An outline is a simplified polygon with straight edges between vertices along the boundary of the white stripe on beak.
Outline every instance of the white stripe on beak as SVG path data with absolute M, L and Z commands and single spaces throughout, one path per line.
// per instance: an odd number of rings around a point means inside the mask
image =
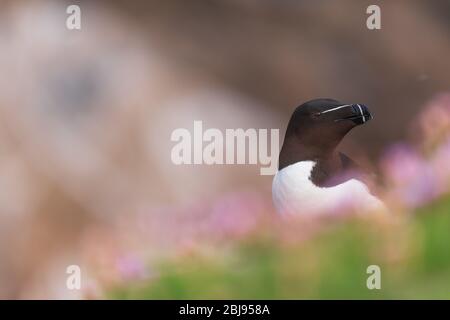
M 346 107 L 352 106 L 351 104 L 348 104 L 340 106 L 324 111 L 318 113 L 320 114 L 324 114 L 330 112 Z
M 363 111 L 360 105 L 361 104 L 357 104 L 358 107 L 362 117 L 363 123 L 367 122 L 366 121 L 366 119 L 363 113 Z

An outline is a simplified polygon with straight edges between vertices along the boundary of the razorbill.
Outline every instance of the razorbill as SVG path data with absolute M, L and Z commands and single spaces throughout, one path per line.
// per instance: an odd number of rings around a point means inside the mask
M 383 210 L 384 206 L 380 200 L 370 193 L 369 188 L 359 178 L 357 166 L 349 157 L 335 149 L 348 132 L 355 127 L 363 124 L 373 118 L 369 110 L 364 104 L 345 104 L 332 99 L 315 99 L 307 102 L 296 108 L 289 121 L 279 157 L 279 170 L 273 179 L 272 192 L 274 204 L 278 213 L 285 216 L 305 216 L 316 215 L 320 213 L 332 213 L 338 209 L 347 209 L 363 211 Z

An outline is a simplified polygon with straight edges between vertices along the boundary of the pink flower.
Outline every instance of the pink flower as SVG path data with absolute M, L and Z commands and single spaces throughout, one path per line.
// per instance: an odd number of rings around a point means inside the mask
M 264 211 L 264 202 L 262 198 L 253 193 L 248 192 L 239 194 L 237 193 L 225 196 L 225 197 L 219 200 L 213 205 L 208 225 L 210 227 L 213 234 L 237 236 L 242 236 L 251 232 L 257 225 L 261 218 L 261 215 Z
M 418 138 L 422 141 L 420 141 L 426 151 L 432 150 L 450 135 L 450 93 L 446 93 L 438 95 L 428 103 L 418 117 L 416 124 L 413 128 L 416 135 L 418 132 Z
M 433 167 L 426 162 L 415 150 L 408 146 L 403 144 L 398 144 L 389 149 L 382 161 L 382 168 L 392 190 L 395 200 L 402 203 L 408 207 L 417 207 L 433 199 L 439 194 L 438 181 Z
M 127 254 L 119 257 L 116 262 L 116 267 L 120 275 L 123 280 L 131 280 L 138 279 L 146 277 L 146 269 L 144 264 L 142 260 L 141 260 L 136 256 L 132 254 Z

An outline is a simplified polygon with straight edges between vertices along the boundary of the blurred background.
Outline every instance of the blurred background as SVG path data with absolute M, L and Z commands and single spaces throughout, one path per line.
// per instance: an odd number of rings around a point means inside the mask
M 175 166 L 170 159 L 172 130 L 179 128 L 193 129 L 193 120 L 202 120 L 206 128 L 279 128 L 281 139 L 293 108 L 308 100 L 321 97 L 368 104 L 376 119 L 351 133 L 341 149 L 384 176 L 385 183 L 393 187 L 387 198 L 405 197 L 399 211 L 410 211 L 447 193 L 446 169 L 450 155 L 446 142 L 450 120 L 450 62 L 450 1 L 367 1 L 363 0 L 323 1 L 230 0 L 190 1 L 1 1 L 0 10 L 0 298 L 79 298 L 130 297 L 127 287 L 145 283 L 146 289 L 130 296 L 135 298 L 176 297 L 197 297 L 185 288 L 207 282 L 216 286 L 195 289 L 206 297 L 237 297 L 238 287 L 225 288 L 221 283 L 240 283 L 256 274 L 261 275 L 250 284 L 256 289 L 246 296 L 303 298 L 314 297 L 340 297 L 341 290 L 327 291 L 315 282 L 302 292 L 298 290 L 321 259 L 311 256 L 315 249 L 306 250 L 305 266 L 278 258 L 301 254 L 298 242 L 285 254 L 286 246 L 267 239 L 274 236 L 267 226 L 259 227 L 263 235 L 247 249 L 247 232 L 273 215 L 270 194 L 272 176 L 259 176 L 259 165 Z M 208 256 L 212 264 L 171 264 L 195 276 L 186 282 L 170 274 L 161 278 L 157 266 L 163 261 L 188 256 L 194 251 Z M 83 291 L 66 289 L 66 266 L 73 264 L 81 265 Z M 81 30 L 66 29 L 66 7 L 72 3 L 81 6 Z M 381 6 L 381 30 L 366 29 L 366 8 L 373 3 Z M 382 256 L 407 257 L 415 243 L 405 235 L 401 248 L 388 249 Z M 450 264 L 444 246 L 434 253 L 445 271 Z M 251 252 L 256 256 L 227 267 L 233 256 Z M 403 227 L 402 231 L 415 233 L 421 222 Z M 403 177 L 391 173 L 409 163 Z M 236 278 L 229 268 L 249 272 Z M 195 272 L 206 275 L 211 268 L 210 278 L 196 278 Z M 342 270 L 354 270 L 342 260 Z M 387 297 L 403 297 L 400 290 Z M 229 243 L 237 237 L 246 244 Z M 350 232 L 341 232 L 350 244 Z M 430 161 L 432 156 L 434 167 L 423 169 Z M 422 259 L 404 260 L 410 265 Z M 223 269 L 213 269 L 224 260 Z M 412 184 L 418 188 L 405 191 Z M 427 222 L 432 227 L 443 224 Z

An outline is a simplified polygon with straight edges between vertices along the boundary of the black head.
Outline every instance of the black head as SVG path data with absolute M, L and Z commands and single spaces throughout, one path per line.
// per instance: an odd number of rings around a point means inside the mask
M 311 160 L 325 156 L 334 150 L 343 138 L 351 129 L 372 119 L 372 116 L 366 106 L 361 104 L 347 104 L 331 99 L 315 99 L 298 106 L 292 115 L 288 125 L 283 146 L 280 153 L 280 169 L 290 164 L 303 160 Z

